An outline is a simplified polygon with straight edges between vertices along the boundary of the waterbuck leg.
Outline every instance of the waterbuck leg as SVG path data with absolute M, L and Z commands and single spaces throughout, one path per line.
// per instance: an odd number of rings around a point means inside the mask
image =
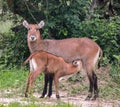
M 52 87 L 53 79 L 54 75 L 53 74 L 49 74 L 49 91 L 47 96 L 50 97 L 51 97 L 52 93 Z
M 47 87 L 49 80 L 49 74 L 45 74 L 44 81 L 44 88 L 42 94 L 40 98 L 44 98 L 44 97 L 47 92 Z
M 85 100 L 90 100 L 91 96 L 92 98 L 93 86 L 94 85 L 93 76 L 92 75 L 88 75 L 89 83 L 90 84 L 89 87 L 88 95 Z
M 96 99 L 98 96 L 98 91 L 99 93 L 97 81 L 97 77 L 95 73 L 93 73 L 94 83 L 94 96 L 92 100 L 96 100 Z

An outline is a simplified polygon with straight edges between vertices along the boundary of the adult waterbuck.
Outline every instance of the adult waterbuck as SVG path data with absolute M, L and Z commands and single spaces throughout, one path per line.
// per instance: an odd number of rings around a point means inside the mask
M 23 26 L 24 26 L 28 29 L 27 40 L 29 49 L 31 53 L 32 53 L 36 51 L 45 51 L 60 57 L 62 57 L 65 61 L 70 63 L 75 60 L 80 59 L 82 62 L 83 68 L 84 70 L 87 74 L 89 81 L 89 92 L 87 98 L 86 96 L 86 100 L 87 100 L 91 99 L 89 98 L 96 99 L 98 96 L 98 90 L 97 77 L 95 73 L 95 70 L 97 66 L 97 63 L 99 59 L 102 55 L 102 51 L 98 44 L 92 40 L 88 38 L 85 37 L 81 38 L 74 38 L 59 40 L 42 40 L 41 37 L 39 29 L 41 29 L 44 25 L 44 21 L 42 21 L 38 24 L 30 24 L 26 21 L 23 21 Z M 46 94 L 47 86 L 48 81 L 50 81 L 49 91 L 48 96 L 50 97 L 52 93 L 52 83 L 53 77 L 52 77 L 49 75 L 45 75 L 45 84 L 44 89 L 42 95 L 43 98 Z M 92 94 L 94 90 L 94 94 L 93 98 L 92 98 Z M 48 79 L 48 77 L 50 77 L 49 80 Z

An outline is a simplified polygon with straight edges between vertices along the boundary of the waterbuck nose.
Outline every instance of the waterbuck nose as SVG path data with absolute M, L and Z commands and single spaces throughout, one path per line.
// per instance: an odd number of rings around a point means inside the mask
M 32 35 L 31 40 L 34 40 L 34 37 Z
M 35 41 L 36 40 L 36 36 L 35 35 L 31 35 L 30 38 L 31 41 Z

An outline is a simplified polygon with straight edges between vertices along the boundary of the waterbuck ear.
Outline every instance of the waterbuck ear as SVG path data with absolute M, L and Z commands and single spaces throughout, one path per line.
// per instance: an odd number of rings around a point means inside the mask
M 25 19 L 23 22 L 23 26 L 27 28 L 28 30 L 29 28 L 29 24 Z
M 39 29 L 43 28 L 45 24 L 44 21 L 41 21 L 38 25 L 38 29 Z

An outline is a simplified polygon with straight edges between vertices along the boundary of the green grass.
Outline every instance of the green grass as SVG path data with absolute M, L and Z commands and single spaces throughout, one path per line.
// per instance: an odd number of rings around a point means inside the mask
M 8 70 L 6 69 L 4 70 L 0 70 L 0 93 L 1 91 L 0 97 L 9 98 L 21 96 L 24 97 L 25 87 L 26 89 L 26 84 L 29 72 L 29 71 L 24 68 L 20 68 L 18 69 L 15 67 Z M 31 92 L 32 92 L 30 96 L 32 97 L 30 98 L 34 98 L 32 96 L 35 90 L 36 91 L 42 93 L 43 85 L 43 80 L 44 76 L 42 75 L 40 75 L 35 81 L 33 87 L 31 88 Z
M 113 79 L 113 81 L 119 84 L 120 84 L 120 62 L 115 65 L 111 65 L 111 68 L 110 75 Z
M 69 92 L 71 94 L 77 95 L 78 93 L 80 96 L 81 92 L 85 91 L 83 90 L 88 90 L 88 85 L 84 84 L 83 86 L 71 86 L 71 88 Z
M 105 69 L 102 70 L 100 75 L 101 75 L 98 80 L 101 81 L 103 81 L 104 84 L 100 84 L 99 89 L 99 93 L 101 98 L 107 99 L 111 99 L 115 100 L 120 99 L 120 65 L 119 67 L 120 64 L 119 63 L 115 65 L 112 64 L 108 66 L 110 67 L 106 67 L 106 71 Z
M 24 69 L 25 68 L 21 68 L 17 69 L 16 67 L 14 68 L 12 68 L 8 70 L 7 69 L 3 70 L 0 71 L 0 90 L 6 89 L 9 88 L 18 88 L 22 87 L 26 85 L 27 78 L 29 73 L 29 71 Z M 41 85 L 40 81 L 41 81 L 41 83 L 44 77 L 43 75 L 40 75 L 36 80 L 34 84 L 35 84 L 35 87 L 37 87 L 41 88 L 42 83 Z
M 17 102 L 12 102 L 14 103 L 11 103 L 8 105 L 7 106 L 0 104 L 0 107 L 77 107 L 68 103 L 59 102 L 55 104 L 49 105 L 44 103 L 38 104 L 33 104 L 35 103 L 31 104 L 28 104 L 24 105 Z M 80 106 L 79 105 L 79 107 L 80 107 Z
M 109 81 L 109 83 L 105 84 L 107 85 L 102 86 L 98 89 L 101 89 L 99 90 L 99 94 L 101 98 L 109 100 L 110 99 L 115 100 L 120 99 L 120 86 L 117 84 L 113 82 Z
M 1 90 L 9 88 L 19 88 L 20 86 L 24 86 L 22 85 L 26 82 L 26 78 L 28 74 L 28 72 L 27 72 L 23 69 L 18 69 L 14 68 L 10 70 L 4 70 L 0 71 L 0 88 Z

